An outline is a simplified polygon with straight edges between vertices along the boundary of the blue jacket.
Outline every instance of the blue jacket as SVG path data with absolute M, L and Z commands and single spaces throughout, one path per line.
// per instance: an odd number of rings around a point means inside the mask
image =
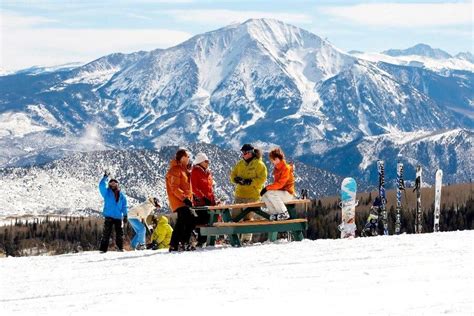
M 111 217 L 117 219 L 122 219 L 122 216 L 127 216 L 128 212 L 127 201 L 125 196 L 121 191 L 119 194 L 119 199 L 116 203 L 114 192 L 110 189 L 109 189 L 107 185 L 108 181 L 108 177 L 103 177 L 99 184 L 99 190 L 104 200 L 103 217 Z

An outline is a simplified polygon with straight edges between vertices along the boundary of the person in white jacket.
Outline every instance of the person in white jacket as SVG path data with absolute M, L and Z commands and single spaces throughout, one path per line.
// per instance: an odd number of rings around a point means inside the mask
M 145 202 L 138 205 L 131 209 L 128 213 L 128 220 L 134 231 L 135 235 L 131 241 L 131 247 L 136 250 L 141 250 L 146 249 L 145 237 L 146 235 L 146 218 L 150 215 L 157 209 L 161 207 L 157 198 L 149 197 Z

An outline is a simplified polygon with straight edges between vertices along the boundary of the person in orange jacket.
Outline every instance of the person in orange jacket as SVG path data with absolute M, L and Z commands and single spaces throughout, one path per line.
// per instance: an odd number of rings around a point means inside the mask
M 284 220 L 289 219 L 290 216 L 284 203 L 294 198 L 294 183 L 295 183 L 292 165 L 288 164 L 285 160 L 283 151 L 279 148 L 276 148 L 269 152 L 269 158 L 274 167 L 273 173 L 274 181 L 273 183 L 263 188 L 260 193 L 261 199 L 265 204 L 267 208 L 267 212 L 271 214 L 270 217 L 271 220 Z
M 188 251 L 190 237 L 196 225 L 196 214 L 192 209 L 192 194 L 191 175 L 189 163 L 190 157 L 186 150 L 181 149 L 176 152 L 175 159 L 171 160 L 169 169 L 166 175 L 166 188 L 170 207 L 173 213 L 177 213 L 177 219 L 171 238 L 169 252 L 180 250 L 184 248 Z M 179 247 L 181 243 L 181 248 Z

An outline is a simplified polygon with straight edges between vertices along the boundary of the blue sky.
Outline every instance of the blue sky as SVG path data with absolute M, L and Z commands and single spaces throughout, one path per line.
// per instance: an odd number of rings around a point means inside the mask
M 328 40 L 342 50 L 358 50 L 370 52 L 378 52 L 392 48 L 406 48 L 419 43 L 425 43 L 453 54 L 463 51 L 473 51 L 473 5 L 471 1 L 312 1 L 244 0 L 234 1 L 166 0 L 106 1 L 78 0 L 46 1 L 34 0 L 24 1 L 2 0 L 0 18 L 1 61 L 0 68 L 7 70 L 24 68 L 34 65 L 54 65 L 77 61 L 86 62 L 113 52 L 129 52 L 171 47 L 196 34 L 213 30 L 235 22 L 242 22 L 250 18 L 275 18 L 308 30 Z

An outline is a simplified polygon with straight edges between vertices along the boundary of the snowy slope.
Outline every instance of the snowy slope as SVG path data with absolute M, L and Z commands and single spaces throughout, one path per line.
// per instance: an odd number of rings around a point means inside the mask
M 398 65 L 402 65 L 416 67 L 423 67 L 437 71 L 449 69 L 460 70 L 465 70 L 474 71 L 474 63 L 464 59 L 451 57 L 446 59 L 434 59 L 429 57 L 416 55 L 398 56 L 394 57 L 380 53 L 353 53 L 355 57 L 363 59 L 374 62 L 384 62 Z
M 13 257 L 0 259 L 1 284 L 0 313 L 7 316 L 13 313 L 30 314 L 91 314 L 95 315 L 132 313 L 137 315 L 178 313 L 184 315 L 301 315 L 305 314 L 338 315 L 471 315 L 474 307 L 474 279 L 472 271 L 474 264 L 474 231 L 413 235 L 386 236 L 348 240 L 322 240 L 287 243 L 259 244 L 241 248 L 220 248 L 201 251 L 171 254 L 164 251 L 114 252 L 103 254 L 91 252 L 50 257 Z
M 415 167 L 420 164 L 424 170 L 424 181 L 430 184 L 434 184 L 434 176 L 437 169 L 441 168 L 444 172 L 443 182 L 448 183 L 459 183 L 463 178 L 467 182 L 472 176 L 472 170 L 474 170 L 474 131 L 461 129 L 431 131 L 403 132 L 394 128 L 390 133 L 373 136 L 367 136 L 344 146 L 333 148 L 323 156 L 315 155 L 308 155 L 302 158 L 303 162 L 313 160 L 324 169 L 331 172 L 356 175 L 358 181 L 364 180 L 376 187 L 378 174 L 377 175 L 376 161 L 381 158 L 386 164 L 386 178 L 388 187 L 392 187 L 396 178 L 396 170 L 397 156 L 404 164 L 404 175 L 407 180 L 415 178 Z M 349 157 L 347 153 L 353 153 Z
M 414 46 L 403 50 L 396 49 L 392 49 L 379 53 L 367 53 L 356 51 L 352 51 L 350 54 L 356 57 L 374 62 L 384 62 L 392 64 L 416 67 L 424 67 L 436 71 L 441 71 L 449 69 L 456 70 L 463 70 L 474 71 L 474 64 L 471 52 L 460 53 L 455 56 L 452 56 L 448 53 L 442 50 L 430 47 L 429 45 L 423 44 L 418 44 Z

